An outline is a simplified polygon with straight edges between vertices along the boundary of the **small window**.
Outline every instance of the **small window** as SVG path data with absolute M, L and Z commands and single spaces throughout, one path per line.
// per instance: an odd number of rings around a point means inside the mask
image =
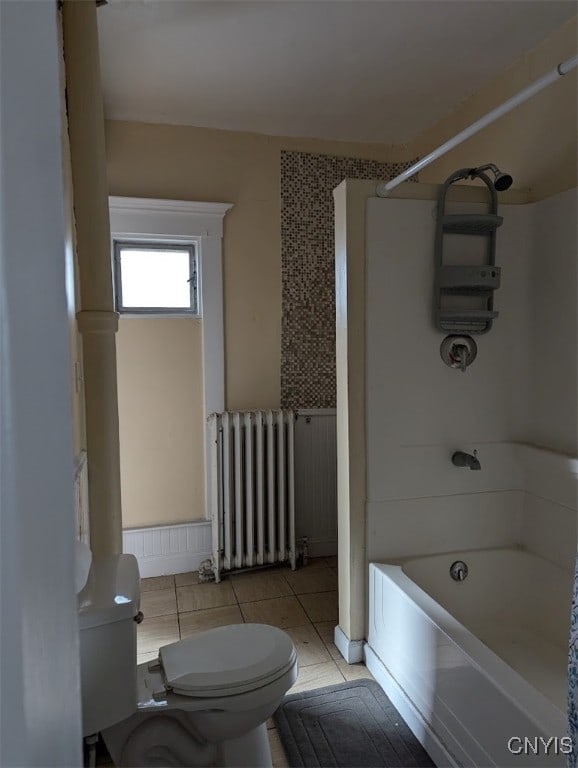
M 195 247 L 190 245 L 131 243 L 117 241 L 114 245 L 116 308 L 119 313 L 152 314 L 198 314 L 197 267 Z

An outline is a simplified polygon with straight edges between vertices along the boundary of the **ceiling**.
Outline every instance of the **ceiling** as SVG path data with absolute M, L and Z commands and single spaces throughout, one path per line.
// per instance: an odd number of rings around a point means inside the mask
M 189 125 L 278 135 L 403 144 L 418 136 L 576 13 L 576 0 L 267 0 L 259 2 L 208 0 L 111 0 L 98 10 L 102 78 L 106 116 L 111 119 Z

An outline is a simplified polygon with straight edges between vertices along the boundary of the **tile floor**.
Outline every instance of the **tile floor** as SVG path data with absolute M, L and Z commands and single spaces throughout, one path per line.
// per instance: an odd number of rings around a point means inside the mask
M 298 692 L 354 679 L 371 676 L 363 664 L 349 665 L 344 662 L 333 642 L 333 631 L 338 619 L 336 558 L 319 558 L 309 561 L 307 566 L 294 572 L 287 568 L 270 569 L 227 577 L 219 584 L 199 583 L 197 572 L 145 579 L 141 583 L 141 609 L 146 617 L 138 629 L 138 664 L 156 658 L 160 646 L 186 637 L 198 631 L 244 621 L 272 624 L 286 630 L 293 640 L 299 656 L 299 676 L 290 693 Z M 274 766 L 280 768 L 287 765 L 279 737 L 271 719 L 268 726 Z

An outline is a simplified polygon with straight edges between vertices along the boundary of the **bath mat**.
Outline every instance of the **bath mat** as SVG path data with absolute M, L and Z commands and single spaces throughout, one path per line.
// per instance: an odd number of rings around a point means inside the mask
M 290 767 L 296 768 L 435 768 L 434 764 L 379 685 L 374 680 L 356 680 L 285 697 L 274 718 Z

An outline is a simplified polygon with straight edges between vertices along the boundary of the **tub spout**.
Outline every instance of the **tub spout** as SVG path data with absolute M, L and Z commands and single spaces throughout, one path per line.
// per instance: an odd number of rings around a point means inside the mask
M 476 449 L 472 455 L 462 451 L 457 451 L 452 454 L 452 462 L 455 466 L 462 467 L 467 467 L 472 470 L 481 470 L 481 464 L 477 457 L 477 451 Z

